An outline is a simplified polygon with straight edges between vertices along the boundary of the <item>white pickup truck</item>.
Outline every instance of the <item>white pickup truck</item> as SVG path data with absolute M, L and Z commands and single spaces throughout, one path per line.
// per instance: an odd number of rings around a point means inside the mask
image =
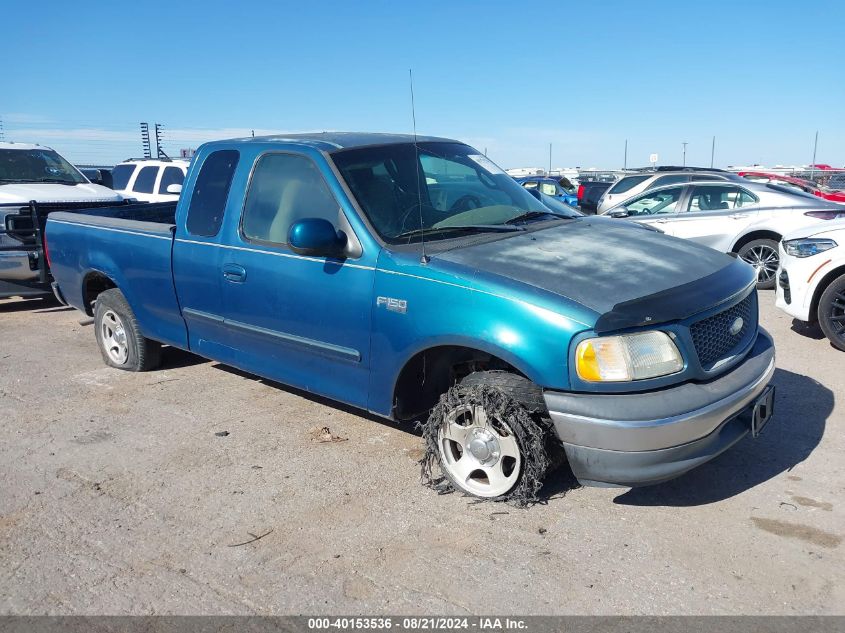
M 40 225 L 38 207 L 43 215 L 53 209 L 113 205 L 124 200 L 121 195 L 101 185 L 92 184 L 82 173 L 51 148 L 32 144 L 4 142 L 0 144 L 0 298 L 15 296 L 36 296 L 50 293 L 50 285 L 43 259 Z

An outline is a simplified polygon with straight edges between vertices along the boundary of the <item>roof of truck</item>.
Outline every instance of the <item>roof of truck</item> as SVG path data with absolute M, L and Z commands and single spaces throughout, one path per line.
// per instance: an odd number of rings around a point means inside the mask
M 0 142 L 0 149 L 23 150 L 32 150 L 37 149 L 48 150 L 52 148 L 36 144 L 23 143 L 17 142 Z
M 312 133 L 283 134 L 242 138 L 236 140 L 252 142 L 283 142 L 307 145 L 326 151 L 330 151 L 355 147 L 407 143 L 414 143 L 415 137 L 411 134 L 371 133 L 366 132 L 316 132 Z M 421 142 L 460 142 L 453 139 L 429 136 L 417 136 L 416 141 Z

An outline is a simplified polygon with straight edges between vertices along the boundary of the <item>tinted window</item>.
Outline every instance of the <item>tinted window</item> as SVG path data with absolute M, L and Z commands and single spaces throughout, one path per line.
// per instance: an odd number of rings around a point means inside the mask
M 637 216 L 674 213 L 678 201 L 684 188 L 682 187 L 673 187 L 675 188 L 666 189 L 641 195 L 630 202 L 626 202 L 624 206 L 630 216 Z
M 745 207 L 756 202 L 756 198 L 740 187 L 725 185 L 727 186 L 692 186 L 691 191 L 690 202 L 687 209 L 692 212 L 701 211 L 712 211 L 727 210 Z
M 181 185 L 184 179 L 184 175 L 181 169 L 177 167 L 169 166 L 164 169 L 164 171 L 159 185 L 158 192 L 161 194 L 167 194 L 167 187 L 171 184 L 176 184 Z
M 159 167 L 153 166 L 142 167 L 135 180 L 132 190 L 137 193 L 152 193 Z
M 623 178 L 610 188 L 609 193 L 623 193 L 628 191 L 634 187 L 651 178 L 651 175 L 642 175 L 638 176 L 628 176 Z
M 204 162 L 194 185 L 186 225 L 188 232 L 194 235 L 210 237 L 215 235 L 219 232 L 222 222 L 227 199 L 233 175 L 239 159 L 239 152 L 235 150 L 220 150 L 211 153 Z
M 690 177 L 687 175 L 671 175 L 658 178 L 652 183 L 649 188 L 654 188 L 666 185 L 689 182 Z
M 305 218 L 323 218 L 336 225 L 338 220 L 339 206 L 315 164 L 306 157 L 287 154 L 267 154 L 260 159 L 253 174 L 243 213 L 242 230 L 245 237 L 250 240 L 280 244 L 287 243 L 290 225 Z
M 118 165 L 112 170 L 113 188 L 115 190 L 125 190 L 131 177 L 131 176 L 135 169 L 135 165 L 127 164 Z

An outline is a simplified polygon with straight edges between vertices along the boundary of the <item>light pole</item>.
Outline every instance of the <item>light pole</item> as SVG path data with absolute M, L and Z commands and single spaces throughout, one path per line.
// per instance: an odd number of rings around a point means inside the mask
M 682 142 L 683 150 L 683 162 L 682 164 L 685 168 L 686 160 L 686 148 L 688 144 L 688 142 Z

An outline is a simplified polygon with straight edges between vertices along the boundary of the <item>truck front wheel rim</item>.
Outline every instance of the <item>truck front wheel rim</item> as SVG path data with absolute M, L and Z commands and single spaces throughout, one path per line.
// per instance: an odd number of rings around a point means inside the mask
M 519 477 L 522 459 L 519 447 L 512 429 L 503 421 L 497 419 L 494 425 L 481 405 L 461 405 L 450 412 L 438 431 L 438 445 L 442 465 L 454 483 L 464 491 L 480 497 L 491 498 L 504 495 L 515 486 Z
M 127 337 L 125 329 L 121 319 L 113 310 L 107 310 L 103 315 L 101 322 L 101 327 L 100 332 L 102 341 L 107 354 L 113 362 L 120 365 L 125 364 L 128 358 L 128 348 Z

